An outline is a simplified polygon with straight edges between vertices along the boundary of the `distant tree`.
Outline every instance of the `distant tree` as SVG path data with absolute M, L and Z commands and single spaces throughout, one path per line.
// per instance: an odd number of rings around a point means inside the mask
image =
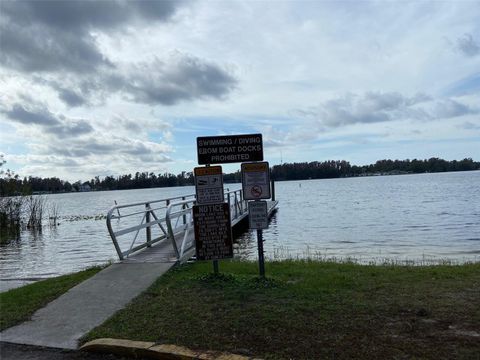
M 0 196 L 25 195 L 28 193 L 28 187 L 25 187 L 23 183 L 18 174 L 15 174 L 15 172 L 9 169 L 5 169 L 6 161 L 3 154 L 0 154 Z
M 66 181 L 64 184 L 64 191 L 67 192 L 71 192 L 73 188 L 70 182 Z

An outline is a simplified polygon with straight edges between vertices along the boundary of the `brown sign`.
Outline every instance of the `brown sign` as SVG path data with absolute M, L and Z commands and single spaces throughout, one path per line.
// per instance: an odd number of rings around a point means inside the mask
M 263 161 L 263 143 L 261 134 L 249 134 L 247 135 L 234 135 L 226 136 L 204 137 L 197 137 L 197 146 L 198 164 L 202 165 L 211 164 L 229 163 L 255 161 Z
M 223 203 L 217 203 L 219 204 L 197 205 L 193 206 L 193 215 L 196 246 L 196 254 L 197 260 L 216 260 L 226 258 L 233 258 L 232 235 L 229 204 Z

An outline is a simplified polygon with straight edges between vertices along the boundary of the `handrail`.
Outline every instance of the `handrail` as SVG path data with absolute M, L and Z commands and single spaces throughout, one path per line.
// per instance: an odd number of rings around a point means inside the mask
M 156 200 L 119 205 L 115 203 L 115 206 L 111 207 L 108 212 L 106 218 L 107 228 L 118 256 L 121 261 L 134 252 L 140 250 L 164 239 L 168 236 L 164 226 L 165 218 L 157 216 L 155 212 L 159 210 L 167 209 L 168 205 L 173 201 L 180 199 L 184 200 L 188 198 L 195 199 L 195 194 L 187 194 L 189 195 L 178 196 Z M 136 238 L 135 236 L 127 251 L 122 251 L 121 247 L 117 238 L 135 231 L 137 237 L 139 232 L 142 228 L 146 228 L 146 240 L 143 244 L 135 246 Z M 119 223 L 121 219 L 130 218 L 141 215 L 143 217 L 141 222 L 134 226 L 115 231 L 113 227 L 112 220 L 116 219 Z M 151 226 L 158 225 L 163 235 L 154 239 L 151 238 Z M 126 212 L 125 209 L 131 209 L 134 211 Z M 120 214 L 119 209 L 124 209 Z M 154 222 L 149 218 L 154 217 Z M 142 206 L 142 210 L 137 208 Z M 150 206 L 154 203 L 154 207 Z
M 187 209 L 183 209 L 172 214 L 172 210 L 174 207 L 182 205 L 182 206 L 190 204 L 191 202 L 193 206 L 196 202 L 196 200 L 186 200 L 179 202 L 170 204 L 167 209 L 165 219 L 166 217 L 166 221 L 168 232 L 169 237 L 172 243 L 172 246 L 178 259 L 180 259 L 183 254 L 183 250 L 179 251 L 176 243 L 174 231 L 172 224 L 173 217 L 178 219 L 181 216 L 186 215 L 190 213 L 192 209 L 187 207 Z M 189 224 L 184 224 L 184 230 L 187 230 Z M 181 250 L 184 246 L 185 238 L 182 242 Z
M 187 194 L 189 195 L 185 195 L 168 198 L 165 198 L 157 200 L 142 202 L 135 203 L 122 205 L 117 205 L 112 207 L 111 210 L 119 208 L 118 209 L 136 206 L 148 204 L 151 204 L 166 201 L 170 201 L 190 197 L 195 197 L 195 194 Z
M 175 254 L 176 258 L 180 261 L 191 248 L 190 242 L 187 249 L 187 242 L 190 232 L 193 228 L 193 219 L 192 208 L 196 203 L 196 199 L 194 193 L 189 195 L 179 196 L 157 200 L 120 205 L 115 204 L 108 212 L 106 221 L 108 230 L 113 243 L 120 260 L 123 260 L 131 254 L 135 252 L 151 246 L 160 241 L 169 241 Z M 247 210 L 246 202 L 243 198 L 243 194 L 241 189 L 230 191 L 228 188 L 224 195 L 226 202 L 230 205 L 232 220 L 233 220 L 243 215 Z M 126 235 L 133 232 L 135 235 L 127 251 L 122 251 L 118 241 L 118 237 Z M 119 225 L 124 218 L 132 218 L 126 223 L 127 227 L 115 230 L 111 220 L 117 220 Z M 146 236 L 146 241 L 138 245 L 134 246 L 137 240 L 139 232 L 145 228 Z M 161 235 L 152 240 L 152 227 L 158 225 L 161 231 Z M 183 232 L 183 238 L 179 247 L 177 243 L 175 236 Z M 132 217 L 144 215 L 140 222 L 134 225 Z M 165 210 L 165 216 L 157 216 L 156 211 Z M 124 210 L 129 209 L 134 210 L 130 212 Z M 120 214 L 119 209 L 124 209 Z M 181 226 L 178 225 L 182 218 Z M 114 211 L 119 215 L 113 215 Z M 165 205 L 158 205 L 163 202 Z M 152 208 L 152 204 L 157 205 Z M 142 206 L 142 210 L 137 208 Z

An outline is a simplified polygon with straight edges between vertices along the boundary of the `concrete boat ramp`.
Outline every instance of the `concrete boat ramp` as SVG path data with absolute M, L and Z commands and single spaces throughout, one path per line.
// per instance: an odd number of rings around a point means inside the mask
M 114 264 L 103 270 L 91 278 L 76 286 L 34 314 L 31 320 L 8 329 L 0 333 L 0 341 L 22 344 L 71 349 L 76 349 L 79 339 L 88 332 L 105 321 L 116 312 L 124 307 L 135 297 L 145 290 L 160 276 L 172 267 L 175 263 L 150 262 L 146 263 L 122 263 Z
M 165 208 L 154 202 L 135 204 L 136 207 L 141 206 L 145 211 L 137 211 L 133 206 L 123 205 L 112 208 L 107 219 L 107 224 L 110 219 L 109 230 L 121 261 L 113 264 L 70 290 L 35 313 L 29 321 L 7 329 L 0 333 L 0 341 L 21 344 L 70 349 L 77 349 L 79 339 L 97 326 L 101 324 L 145 290 L 159 277 L 176 264 L 186 261 L 194 254 L 195 250 L 191 219 L 191 206 L 194 200 L 182 199 L 176 203 L 170 199 L 160 200 L 167 203 Z M 246 204 L 241 204 L 242 199 L 238 196 L 238 201 L 230 201 L 232 194 L 228 193 L 232 216 L 232 227 L 240 227 L 248 215 Z M 122 228 L 120 224 L 122 218 L 132 218 L 134 213 L 142 218 L 140 224 L 130 221 Z M 128 234 L 135 235 L 131 244 L 119 241 L 119 237 Z M 273 213 L 277 205 L 277 201 L 268 201 L 269 214 Z M 139 233 L 145 231 L 145 241 L 138 245 Z M 163 218 L 157 216 L 158 210 L 166 210 L 166 214 Z M 154 238 L 153 227 L 160 229 L 159 236 Z M 127 251 L 121 248 L 127 244 Z

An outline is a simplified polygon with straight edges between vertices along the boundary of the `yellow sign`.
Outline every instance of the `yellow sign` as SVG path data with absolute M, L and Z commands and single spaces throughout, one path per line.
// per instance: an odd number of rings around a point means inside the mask
M 260 163 L 243 163 L 242 166 L 243 171 L 250 172 L 266 172 L 269 170 L 268 163 L 269 162 L 262 162 Z
M 194 168 L 194 175 L 197 176 L 219 175 L 223 174 L 222 173 L 222 167 L 220 166 L 212 166 L 210 167 L 198 167 Z
M 212 167 L 198 167 L 194 168 L 195 182 L 196 194 L 196 198 L 197 204 L 207 204 L 220 203 L 224 202 L 224 192 L 223 185 L 222 166 L 214 166 Z

